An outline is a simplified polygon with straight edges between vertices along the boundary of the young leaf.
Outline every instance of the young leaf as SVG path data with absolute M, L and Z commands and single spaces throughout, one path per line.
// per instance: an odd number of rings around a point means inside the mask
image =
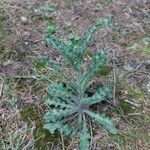
M 97 22 L 96 26 L 100 28 L 105 28 L 109 27 L 111 23 L 111 19 L 103 18 L 105 19 L 101 19 Z
M 68 44 L 71 48 L 76 49 L 78 44 L 79 44 L 80 40 L 80 37 L 72 33 L 71 33 L 68 38 Z
M 100 115 L 89 111 L 85 111 L 87 114 L 99 124 L 103 126 L 103 128 L 104 128 L 108 131 L 113 134 L 116 134 L 117 132 L 117 130 L 112 122 L 109 118 L 104 116 L 105 115 Z
M 86 33 L 85 31 L 85 34 L 82 40 L 81 39 L 81 43 L 79 47 L 81 48 L 79 48 L 82 54 L 85 52 L 90 43 L 91 42 L 92 42 L 94 34 L 95 34 L 99 27 L 100 28 L 105 28 L 109 26 L 110 24 L 110 20 L 108 19 L 100 19 L 97 23 L 96 25 L 90 27 L 87 31 Z
M 84 121 L 83 126 L 80 136 L 80 146 L 79 144 L 80 150 L 89 150 L 89 143 L 90 135 L 85 122 Z
M 49 36 L 54 35 L 57 31 L 57 27 L 53 25 L 49 25 L 46 29 L 46 33 L 48 37 Z

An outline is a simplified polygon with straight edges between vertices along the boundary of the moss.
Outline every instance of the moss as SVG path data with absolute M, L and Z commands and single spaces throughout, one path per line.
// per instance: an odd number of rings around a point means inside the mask
M 102 76 L 107 76 L 111 71 L 111 70 L 107 65 L 103 65 L 97 72 L 96 75 L 99 76 L 99 75 Z
M 119 113 L 123 114 L 122 113 L 125 115 L 131 113 L 135 112 L 134 111 L 129 103 L 125 102 L 124 100 L 120 100 L 117 106 L 118 107 L 117 112 L 117 113 L 121 114 Z
M 1 10 L 0 11 L 0 23 L 2 23 L 7 17 L 6 13 L 3 9 Z
M 113 27 L 112 25 L 111 36 L 113 41 L 118 42 L 119 41 L 119 37 L 122 35 L 120 35 L 118 27 L 115 25 Z
M 30 125 L 31 121 L 35 121 L 36 124 L 38 124 L 39 118 L 38 113 L 39 115 L 38 108 L 36 105 L 32 104 L 27 104 L 23 106 L 20 112 L 23 120 L 24 121 L 29 124 L 27 125 Z
M 52 142 L 55 146 L 56 145 L 59 143 L 60 134 L 57 132 L 53 133 L 55 134 L 50 134 L 49 131 L 43 128 L 43 122 L 41 122 L 43 121 L 39 122 L 34 131 L 34 138 L 38 140 L 35 142 L 35 147 L 39 150 L 46 150 L 50 148 L 51 148 L 52 145 L 47 144 Z
M 141 91 L 143 90 L 138 87 L 133 85 L 128 85 L 128 89 L 129 93 L 133 98 L 141 101 L 141 102 L 144 101 L 145 97 L 144 99 L 144 95 L 147 95 L 143 92 L 145 91 Z
M 93 57 L 95 54 L 92 50 L 88 49 L 86 50 L 84 55 L 86 56 Z
M 150 55 L 150 42 L 148 38 L 144 38 L 143 41 L 138 42 L 140 43 L 135 43 L 128 47 L 127 46 L 127 50 L 134 52 L 139 55 L 141 56 L 145 56 L 145 57 Z
M 1 51 L 3 55 L 6 59 L 10 59 L 17 54 L 16 53 L 14 50 L 6 48 L 7 47 L 3 46 L 3 50 Z
M 145 46 L 141 47 L 138 51 L 139 54 L 143 56 L 149 56 L 150 54 L 150 46 L 148 47 L 149 46 Z
M 137 149 L 137 144 L 139 144 L 144 148 L 142 149 L 147 149 L 148 147 L 147 148 L 149 141 L 149 134 L 148 132 L 144 132 L 143 123 L 142 119 L 140 124 L 139 127 L 138 127 L 132 123 L 133 124 L 127 125 L 126 123 L 126 127 L 125 129 L 120 131 L 117 135 L 111 136 L 111 137 L 113 140 L 117 145 L 120 149 L 124 149 L 125 146 L 128 146 L 128 149 Z

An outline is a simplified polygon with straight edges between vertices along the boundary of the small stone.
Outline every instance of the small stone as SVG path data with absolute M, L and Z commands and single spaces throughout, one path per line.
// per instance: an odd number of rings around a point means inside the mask
M 147 85 L 147 91 L 150 92 L 150 81 Z
M 27 17 L 23 16 L 21 16 L 21 21 L 25 23 L 27 22 Z
M 28 45 L 28 42 L 25 42 L 26 45 Z
M 114 149 L 115 147 L 115 145 L 114 144 L 110 144 L 107 146 L 111 149 Z

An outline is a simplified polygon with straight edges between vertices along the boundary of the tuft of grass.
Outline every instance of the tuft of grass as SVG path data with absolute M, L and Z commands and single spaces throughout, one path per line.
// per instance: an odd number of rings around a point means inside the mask
M 150 40 L 147 36 L 147 39 L 146 37 L 138 43 L 134 43 L 134 44 L 128 47 L 127 46 L 127 50 L 129 50 L 140 55 L 141 56 L 145 56 L 146 57 L 150 55 Z
M 5 140 L 2 140 L 0 143 L 1 143 L 0 145 L 0 149 L 2 150 L 15 149 L 15 150 L 19 149 L 34 150 L 34 145 L 35 141 L 33 135 L 33 129 L 35 128 L 28 128 L 27 125 L 24 125 L 24 126 L 19 129 L 18 129 L 15 131 L 7 131 L 7 133 L 5 135 Z

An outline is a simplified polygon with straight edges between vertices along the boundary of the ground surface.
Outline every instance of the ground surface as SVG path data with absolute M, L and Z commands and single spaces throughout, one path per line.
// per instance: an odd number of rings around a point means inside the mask
M 1 0 L 0 3 L 0 142 L 0 149 L 4 150 L 29 149 L 61 149 L 62 142 L 59 136 L 50 134 L 42 128 L 43 121 L 42 118 L 45 108 L 44 103 L 44 99 L 46 91 L 46 83 L 42 80 L 35 79 L 35 70 L 32 65 L 38 54 L 50 55 L 59 61 L 59 56 L 53 53 L 51 48 L 47 46 L 44 40 L 44 34 L 46 26 L 53 24 L 59 28 L 58 36 L 65 40 L 68 35 L 73 32 L 79 35 L 100 18 L 108 17 L 112 19 L 112 28 L 99 31 L 96 35 L 93 44 L 90 45 L 89 49 L 94 50 L 107 46 L 110 50 L 109 64 L 110 74 L 106 76 L 114 77 L 116 78 L 108 78 L 113 82 L 115 86 L 114 94 L 118 110 L 109 111 L 110 106 L 99 106 L 111 116 L 119 131 L 118 135 L 112 136 L 105 131 L 101 129 L 94 131 L 91 143 L 91 149 L 96 150 L 104 149 L 115 150 L 146 150 L 150 149 L 150 77 L 150 5 L 147 0 L 62 0 L 49 0 L 45 1 L 39 0 Z M 78 137 L 72 137 L 65 140 L 65 147 L 70 150 L 77 149 Z

